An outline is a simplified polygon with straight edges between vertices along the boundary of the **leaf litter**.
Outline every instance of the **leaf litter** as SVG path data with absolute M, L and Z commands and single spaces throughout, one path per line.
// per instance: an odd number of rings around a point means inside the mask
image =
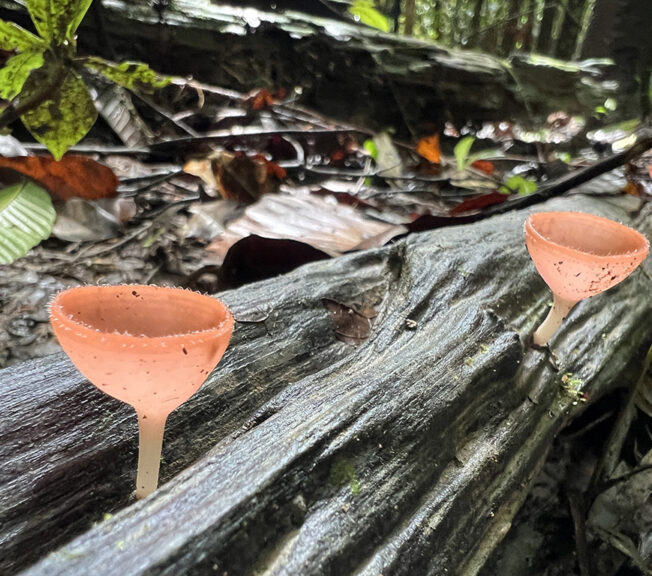
M 286 272 L 305 263 L 384 244 L 407 233 L 469 221 L 533 196 L 558 177 L 601 160 L 606 149 L 621 150 L 628 145 L 633 127 L 603 127 L 588 134 L 580 121 L 562 114 L 551 116 L 543 127 L 533 131 L 503 120 L 478 127 L 448 125 L 440 133 L 428 128 L 420 139 L 407 143 L 357 127 L 340 124 L 294 105 L 285 92 L 263 90 L 242 94 L 175 78 L 154 101 L 134 100 L 128 116 L 111 113 L 120 107 L 111 98 L 124 98 L 119 92 L 105 96 L 107 124 L 95 126 L 86 141 L 55 165 L 36 156 L 17 159 L 40 146 L 0 136 L 0 176 L 4 185 L 18 173 L 40 182 L 57 201 L 58 218 L 53 236 L 12 265 L 0 268 L 0 367 L 58 351 L 48 325 L 47 304 L 60 289 L 81 284 L 153 283 L 197 289 L 212 293 Z M 617 470 L 626 478 L 622 486 L 628 497 L 618 500 L 618 488 L 603 492 L 590 511 L 589 521 L 597 541 L 611 543 L 618 566 L 650 557 L 648 517 L 640 512 L 650 474 L 632 474 L 650 461 L 650 433 L 638 439 L 635 453 L 623 458 Z M 560 468 L 585 470 L 591 463 L 573 456 L 569 449 L 559 458 L 552 458 L 522 514 L 529 517 L 515 522 L 528 537 L 534 563 L 541 543 L 552 535 L 535 522 L 544 504 L 553 505 L 555 513 L 566 504 L 560 496 Z M 336 338 L 356 346 L 371 336 L 375 314 L 373 307 L 324 299 L 325 310 L 331 317 Z M 647 200 L 652 190 L 649 152 L 630 161 L 617 177 L 625 192 Z M 568 574 L 575 550 L 562 548 L 550 573 Z M 494 562 L 498 567 L 513 566 L 508 546 Z M 649 418 L 649 393 L 638 398 L 639 410 Z M 15 168 L 35 165 L 36 173 Z M 62 179 L 56 172 L 68 163 Z M 409 320 L 405 329 L 419 328 Z

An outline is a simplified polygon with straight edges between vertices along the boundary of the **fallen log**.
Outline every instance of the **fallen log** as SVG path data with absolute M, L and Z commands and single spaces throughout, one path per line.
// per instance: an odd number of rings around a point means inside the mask
M 591 114 L 596 106 L 617 95 L 617 85 L 605 80 L 606 64 L 594 61 L 571 63 L 526 56 L 515 58 L 512 62 L 471 50 L 448 49 L 434 43 L 382 32 L 369 27 L 293 11 L 282 13 L 258 10 L 237 1 L 238 6 L 194 0 L 181 0 L 153 5 L 146 1 L 104 0 L 96 4 L 79 31 L 79 52 L 100 55 L 110 59 L 135 59 L 145 61 L 163 73 L 192 77 L 215 85 L 245 92 L 265 87 L 271 90 L 300 88 L 299 102 L 328 116 L 376 130 L 396 128 L 398 137 L 442 127 L 445 120 L 461 125 L 468 121 L 505 119 L 540 123 L 549 113 L 561 110 L 570 113 Z M 30 26 L 22 4 L 16 0 L 0 0 L 0 17 Z
M 564 372 L 582 380 L 582 392 L 592 401 L 624 384 L 622 374 L 652 341 L 651 258 L 628 279 L 607 293 L 578 304 L 551 343 L 560 369 L 554 369 L 549 351 L 530 349 L 524 342 L 543 316 L 551 296 L 527 256 L 522 233 L 525 210 L 474 223 L 410 236 L 394 245 L 308 265 L 287 275 L 222 294 L 238 320 L 231 345 L 222 362 L 199 392 L 170 417 L 165 438 L 161 488 L 148 498 L 135 503 L 131 495 L 136 471 L 136 415 L 86 382 L 62 354 L 1 370 L 0 427 L 0 574 L 14 574 L 40 559 L 25 575 L 112 574 L 388 574 L 475 574 L 504 535 L 560 428 L 585 408 L 576 395 L 560 386 Z M 541 210 L 588 210 L 635 226 L 652 237 L 652 205 L 640 207 L 634 198 L 601 198 L 578 195 L 546 201 Z M 334 324 L 337 317 L 368 318 L 375 315 L 368 338 L 355 347 L 340 340 L 355 331 L 350 325 Z M 347 305 L 339 316 L 323 300 Z

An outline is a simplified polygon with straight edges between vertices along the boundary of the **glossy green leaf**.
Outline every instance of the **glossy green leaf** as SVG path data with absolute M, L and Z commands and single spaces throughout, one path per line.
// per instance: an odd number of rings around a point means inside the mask
M 0 20 L 0 50 L 10 51 L 17 50 L 20 52 L 36 48 L 45 48 L 46 44 L 42 39 L 24 29 L 12 22 L 7 22 Z
M 38 33 L 47 43 L 50 43 L 53 37 L 50 9 L 50 0 L 26 0 L 26 4 L 28 11 Z
M 500 187 L 498 191 L 504 194 L 509 194 L 516 193 L 521 196 L 524 196 L 532 194 L 536 192 L 538 187 L 537 183 L 531 180 L 526 179 L 521 176 L 515 175 L 506 180 L 505 185 Z
M 69 148 L 80 141 L 88 132 L 98 116 L 91 96 L 82 79 L 72 70 L 66 70 L 62 80 L 57 87 L 47 92 L 48 97 L 37 106 L 24 114 L 21 119 L 34 138 L 45 145 L 56 159 L 60 159 Z M 42 88 L 36 75 L 31 75 L 25 83 L 23 93 L 26 99 L 38 93 Z
M 372 0 L 354 0 L 353 4 L 348 10 L 351 15 L 362 23 L 385 32 L 390 32 L 390 20 L 375 8 Z
M 53 41 L 55 45 L 62 45 L 66 42 L 73 43 L 76 31 L 93 0 L 25 0 L 28 10 L 38 32 L 48 43 Z
M 466 136 L 459 141 L 456 145 L 454 149 L 454 154 L 456 159 L 457 169 L 460 173 L 461 172 L 466 169 L 470 163 L 469 158 L 470 150 L 475 139 L 473 136 Z
M 164 87 L 169 84 L 170 79 L 159 75 L 143 63 L 129 61 L 118 64 L 110 62 L 98 57 L 91 57 L 84 59 L 84 66 L 98 72 L 113 82 L 130 90 L 140 92 L 150 92 Z
M 28 251 L 50 235 L 56 216 L 49 194 L 35 183 L 27 181 L 0 190 L 0 264 L 8 264 L 25 255 Z
M 75 0 L 74 4 L 71 8 L 66 30 L 66 38 L 70 41 L 74 41 L 75 35 L 77 30 L 88 10 L 93 0 Z
M 37 49 L 20 53 L 10 58 L 0 70 L 0 98 L 11 100 L 19 94 L 32 70 L 39 68 L 43 65 L 43 52 Z

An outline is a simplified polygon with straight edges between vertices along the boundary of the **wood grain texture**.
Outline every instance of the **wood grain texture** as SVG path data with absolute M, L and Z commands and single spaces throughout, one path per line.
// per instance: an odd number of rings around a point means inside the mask
M 51 551 L 25 575 L 104 574 L 303 574 L 474 574 L 505 534 L 557 432 L 584 407 L 561 389 L 561 374 L 571 372 L 582 380 L 591 401 L 624 383 L 618 377 L 652 340 L 652 266 L 649 258 L 624 284 L 578 305 L 551 342 L 561 370 L 553 370 L 547 352 L 530 349 L 523 343 L 544 315 L 551 296 L 529 260 L 523 241 L 524 210 L 468 225 L 415 234 L 391 246 L 305 266 L 291 274 L 222 294 L 238 320 L 231 347 L 199 393 L 170 417 L 165 439 L 161 489 L 137 503 L 130 498 L 135 476 L 136 420 L 130 409 L 104 396 L 83 380 L 61 354 L 0 371 L 2 386 L 0 436 L 0 573 L 12 575 Z M 589 211 L 628 223 L 652 237 L 651 206 L 638 213 L 633 198 L 600 199 L 577 195 L 550 201 L 538 208 Z M 354 306 L 373 305 L 378 311 L 369 340 L 356 348 L 338 341 L 324 298 Z

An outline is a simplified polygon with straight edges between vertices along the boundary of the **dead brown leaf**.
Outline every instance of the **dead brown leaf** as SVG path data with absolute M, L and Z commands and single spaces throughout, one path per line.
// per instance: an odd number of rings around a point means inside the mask
M 89 200 L 114 197 L 117 193 L 118 180 L 112 170 L 90 158 L 82 156 L 66 155 L 60 161 L 56 161 L 50 156 L 34 156 L 0 157 L 0 167 L 14 171 L 27 176 L 41 185 L 50 193 L 54 200 L 63 201 L 73 197 L 77 197 Z

